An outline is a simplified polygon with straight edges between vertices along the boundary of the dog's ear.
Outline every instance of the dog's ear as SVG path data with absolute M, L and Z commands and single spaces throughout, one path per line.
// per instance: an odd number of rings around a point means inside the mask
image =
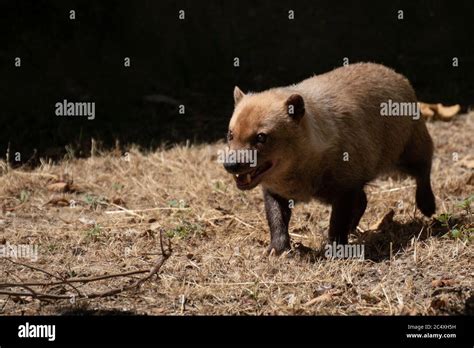
M 245 95 L 242 91 L 238 86 L 235 86 L 233 94 L 234 100 L 234 105 L 237 105 Z
M 304 116 L 305 112 L 305 105 L 304 100 L 302 96 L 298 94 L 293 94 L 286 100 L 285 105 L 289 116 L 296 121 L 298 121 Z

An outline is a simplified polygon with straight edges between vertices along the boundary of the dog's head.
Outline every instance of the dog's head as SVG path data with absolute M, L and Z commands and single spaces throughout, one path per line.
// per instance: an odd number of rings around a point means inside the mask
M 275 89 L 255 94 L 251 93 L 245 94 L 236 86 L 234 92 L 234 98 L 235 108 L 229 124 L 227 139 L 229 155 L 224 162 L 225 169 L 234 176 L 238 188 L 244 190 L 252 189 L 261 183 L 269 181 L 291 169 L 290 163 L 295 155 L 295 145 L 300 142 L 302 128 L 301 121 L 305 114 L 305 105 L 303 97 L 299 94 L 280 89 Z

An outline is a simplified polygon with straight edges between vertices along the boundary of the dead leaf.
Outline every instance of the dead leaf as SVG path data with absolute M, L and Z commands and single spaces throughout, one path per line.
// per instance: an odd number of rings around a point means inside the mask
M 423 117 L 427 119 L 431 119 L 434 116 L 435 112 L 430 108 L 428 104 L 422 103 L 420 103 L 420 110 Z
M 456 114 L 458 114 L 461 108 L 459 104 L 454 105 L 450 106 L 445 106 L 439 103 L 437 105 L 437 115 L 438 113 L 440 119 L 444 121 L 448 121 L 452 119 Z
M 50 191 L 57 192 L 65 192 L 70 191 L 70 187 L 68 183 L 64 182 L 58 182 L 56 183 L 55 183 L 47 185 L 47 189 Z
M 453 119 L 453 117 L 459 113 L 461 109 L 460 105 L 458 104 L 453 105 L 449 106 L 444 106 L 442 103 L 432 104 L 420 102 L 420 109 L 422 116 L 426 119 L 437 119 L 445 121 L 449 121 Z
M 327 302 L 333 299 L 333 297 L 340 295 L 342 292 L 342 291 L 334 289 L 326 292 L 312 299 L 303 305 L 306 306 L 310 306 L 316 304 L 316 303 Z
M 456 285 L 456 280 L 452 279 L 436 279 L 432 281 L 431 284 L 434 287 L 438 287 L 453 286 L 455 283 Z
M 69 206 L 70 204 L 69 200 L 66 199 L 66 198 L 58 196 L 54 196 L 44 205 L 48 205 L 48 204 L 56 206 Z

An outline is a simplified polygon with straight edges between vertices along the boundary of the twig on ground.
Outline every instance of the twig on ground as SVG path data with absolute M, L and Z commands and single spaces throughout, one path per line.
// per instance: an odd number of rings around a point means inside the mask
M 0 295 L 5 295 L 23 297 L 31 297 L 39 299 L 53 299 L 58 300 L 76 298 L 86 298 L 90 299 L 95 298 L 111 296 L 133 289 L 137 289 L 142 284 L 154 275 L 158 273 L 164 263 L 171 254 L 171 243 L 169 239 L 166 251 L 163 244 L 162 230 L 160 232 L 160 241 L 161 255 L 157 260 L 154 266 L 149 270 L 140 270 L 122 273 L 85 278 L 69 279 L 64 279 L 40 268 L 6 259 L 11 262 L 43 273 L 60 280 L 55 282 L 0 283 L 0 289 L 7 288 L 21 287 L 29 291 L 0 290 Z M 129 285 L 100 292 L 84 293 L 79 292 L 71 283 L 88 283 L 105 279 L 129 276 L 146 272 L 148 274 Z M 74 288 L 78 293 L 69 295 L 63 294 L 59 295 L 45 292 L 39 292 L 32 288 L 32 286 L 45 286 L 62 285 L 60 284 L 68 285 Z
M 118 207 L 122 209 L 121 210 L 107 211 L 104 213 L 109 214 L 125 214 L 127 213 L 133 215 L 141 217 L 139 218 L 144 218 L 136 213 L 140 212 L 144 212 L 162 210 L 188 210 L 191 208 L 181 207 L 158 207 L 154 208 L 138 209 L 132 210 L 126 209 L 122 207 Z

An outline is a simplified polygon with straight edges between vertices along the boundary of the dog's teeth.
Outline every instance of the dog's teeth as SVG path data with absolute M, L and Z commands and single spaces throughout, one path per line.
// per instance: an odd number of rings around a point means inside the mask
M 239 174 L 234 175 L 237 177 L 235 178 L 239 178 Z

